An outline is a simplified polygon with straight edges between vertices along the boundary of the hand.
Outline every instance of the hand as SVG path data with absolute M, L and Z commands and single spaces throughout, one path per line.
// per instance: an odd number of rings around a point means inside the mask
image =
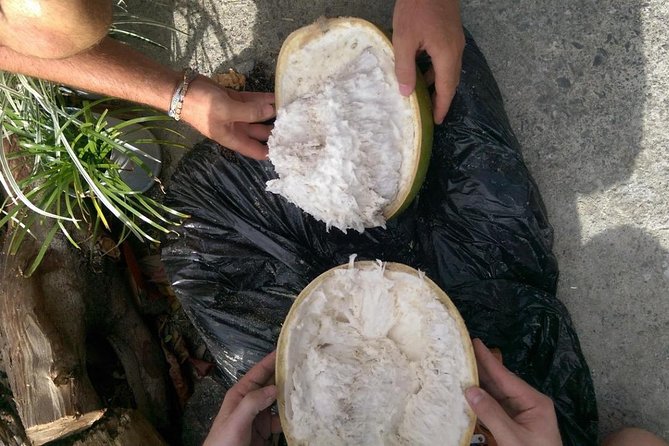
M 222 145 L 251 158 L 260 159 L 266 158 L 268 151 L 266 143 L 272 127 L 261 123 L 275 117 L 274 100 L 274 93 L 244 92 L 239 92 L 221 87 L 213 81 L 200 75 L 191 84 L 185 97 L 182 112 L 182 119 L 205 136 L 210 138 Z
M 460 17 L 458 0 L 396 0 L 393 19 L 393 41 L 396 63 L 396 73 L 400 87 L 400 92 L 405 96 L 411 94 L 415 87 L 416 72 L 415 57 L 420 50 L 425 50 L 432 58 L 432 66 L 426 75 L 426 82 L 436 85 L 433 97 L 433 113 L 435 123 L 440 124 L 445 117 L 459 82 L 465 39 Z
M 553 403 L 549 397 L 537 391 L 502 365 L 479 339 L 475 339 L 473 342 L 481 386 L 486 390 L 476 387 L 472 387 L 466 390 L 465 395 L 470 405 L 480 420 L 492 433 L 499 446 L 528 446 L 532 445 L 553 446 L 561 446 L 562 444 Z
M 271 414 L 268 408 L 276 399 L 276 386 L 269 384 L 274 380 L 275 361 L 276 355 L 274 351 L 257 364 L 235 385 L 227 392 L 219 412 L 205 441 L 203 446 L 260 446 L 266 444 L 271 438 L 271 434 L 282 432 L 278 416 Z

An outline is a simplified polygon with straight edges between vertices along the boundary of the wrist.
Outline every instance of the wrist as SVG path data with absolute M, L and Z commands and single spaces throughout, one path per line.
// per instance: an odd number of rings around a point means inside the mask
M 191 83 L 197 78 L 198 74 L 197 70 L 190 68 L 186 68 L 183 73 L 183 77 L 175 89 L 171 98 L 170 105 L 168 111 L 168 115 L 176 121 L 180 120 L 185 97 L 188 93 L 189 88 Z
M 209 121 L 210 113 L 216 103 L 223 105 L 222 90 L 218 85 L 208 78 L 202 75 L 197 75 L 190 84 L 187 94 L 185 95 L 181 112 L 181 120 L 189 124 L 201 132 L 206 133 L 210 125 Z

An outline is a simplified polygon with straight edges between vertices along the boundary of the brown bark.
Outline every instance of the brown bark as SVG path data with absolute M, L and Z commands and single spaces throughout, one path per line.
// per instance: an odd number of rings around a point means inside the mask
M 170 429 L 168 410 L 170 406 L 167 396 L 166 380 L 167 376 L 165 359 L 156 340 L 147 327 L 134 304 L 125 275 L 120 272 L 117 265 L 106 263 L 101 274 L 97 274 L 98 282 L 88 281 L 94 285 L 86 297 L 87 316 L 89 331 L 93 331 L 107 340 L 122 364 L 127 381 L 132 391 L 137 407 L 147 419 L 161 430 Z
M 18 254 L 14 256 L 3 255 L 4 264 L 1 272 L 0 295 L 0 334 L 3 340 L 2 353 L 8 379 L 16 404 L 17 411 L 30 440 L 38 445 L 86 428 L 101 416 L 101 405 L 86 373 L 84 343 L 85 339 L 84 308 L 81 294 L 82 284 L 77 282 L 76 275 L 61 276 L 57 267 L 63 260 L 56 249 L 47 254 L 48 258 L 33 276 L 25 279 L 21 273 L 36 254 L 39 247 L 38 241 L 27 239 Z
M 0 372 L 0 445 L 5 446 L 25 446 L 29 445 L 25 432 L 16 412 L 11 393 L 5 383 L 5 376 L 3 372 Z M 0 362 L 0 370 L 4 370 L 4 365 Z

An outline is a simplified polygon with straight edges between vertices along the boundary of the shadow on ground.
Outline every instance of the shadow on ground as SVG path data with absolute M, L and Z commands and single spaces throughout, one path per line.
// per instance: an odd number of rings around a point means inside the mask
M 653 185 L 666 179 L 643 175 L 655 149 L 644 143 L 644 117 L 648 87 L 645 55 L 656 36 L 642 31 L 651 27 L 643 21 L 642 3 L 614 0 L 603 6 L 601 2 L 574 0 L 562 2 L 523 0 L 514 3 L 474 1 L 466 2 L 464 18 L 487 55 L 505 97 L 507 111 L 522 144 L 526 160 L 542 191 L 556 234 L 555 250 L 560 262 L 561 275 L 559 296 L 570 309 L 596 384 L 602 433 L 627 425 L 643 426 L 669 438 L 669 410 L 665 404 L 669 385 L 669 315 L 667 264 L 669 257 L 656 233 L 644 228 L 649 213 L 666 217 L 667 207 L 654 208 L 658 201 L 648 197 Z

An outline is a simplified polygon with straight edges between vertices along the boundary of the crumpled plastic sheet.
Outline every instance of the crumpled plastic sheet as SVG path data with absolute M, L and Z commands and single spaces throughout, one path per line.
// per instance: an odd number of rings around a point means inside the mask
M 270 162 L 249 160 L 208 141 L 196 146 L 182 161 L 172 179 L 167 204 L 193 216 L 164 243 L 162 255 L 176 293 L 215 358 L 225 385 L 230 386 L 260 359 L 274 349 L 281 325 L 295 297 L 309 282 L 325 270 L 347 262 L 351 254 L 358 254 L 358 260 L 377 259 L 403 263 L 423 271 L 446 291 L 461 312 L 472 337 L 480 337 L 488 346 L 501 348 L 505 365 L 554 401 L 565 446 L 597 443 L 597 408 L 591 376 L 567 310 L 555 297 L 558 268 L 552 249 L 552 232 L 539 192 L 524 163 L 518 143 L 509 124 L 497 85 L 482 54 L 467 34 L 461 81 L 444 124 L 436 127 L 433 153 L 426 181 L 410 208 L 384 228 L 367 229 L 364 233 L 332 231 L 280 197 L 265 191 L 265 181 L 276 177 Z

